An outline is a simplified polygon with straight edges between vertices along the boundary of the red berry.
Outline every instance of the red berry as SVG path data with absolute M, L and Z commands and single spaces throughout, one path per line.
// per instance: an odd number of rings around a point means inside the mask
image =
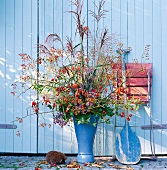
M 120 116 L 123 117 L 124 117 L 124 112 L 121 112 Z
M 106 114 L 107 112 L 103 110 L 103 114 Z
M 56 103 L 53 103 L 52 107 L 55 108 L 56 107 Z
M 101 85 L 99 85 L 99 89 L 102 90 L 103 86 Z
M 32 107 L 35 107 L 37 104 L 34 100 L 32 103 Z
M 124 87 L 120 87 L 120 91 L 123 92 L 124 92 Z
M 126 116 L 127 121 L 130 121 L 130 117 L 128 116 Z
M 38 113 L 39 109 L 37 106 L 34 110 L 35 113 Z
M 53 164 L 54 167 L 58 165 L 54 164 Z
M 21 166 L 24 166 L 24 164 L 22 163 L 18 164 Z
M 130 112 L 129 117 L 132 117 L 132 114 Z
M 84 166 L 87 166 L 87 163 L 84 163 Z
M 51 104 L 50 100 L 47 99 L 44 101 L 47 106 L 50 102 Z

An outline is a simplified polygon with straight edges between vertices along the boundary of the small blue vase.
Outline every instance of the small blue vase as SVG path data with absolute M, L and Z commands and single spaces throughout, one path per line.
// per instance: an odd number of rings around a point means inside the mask
M 78 144 L 78 149 L 77 162 L 79 163 L 94 162 L 93 147 L 94 139 L 97 127 L 97 125 L 96 123 L 96 126 L 94 126 L 90 124 L 77 124 L 75 118 L 74 119 L 74 124 L 76 136 Z M 94 123 L 95 122 L 97 123 L 98 119 L 99 118 L 96 118 L 92 115 L 90 119 L 90 123 Z

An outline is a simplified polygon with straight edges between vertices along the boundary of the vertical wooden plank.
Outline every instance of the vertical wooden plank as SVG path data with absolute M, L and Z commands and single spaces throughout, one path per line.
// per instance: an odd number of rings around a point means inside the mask
M 125 19 L 123 15 L 124 14 L 126 13 L 127 14 L 127 0 L 126 2 L 122 2 L 121 0 L 117 1 L 113 1 L 112 6 L 112 29 L 113 33 L 115 33 L 118 40 L 117 43 L 125 43 L 127 45 L 125 42 L 126 41 L 125 34 L 124 25 L 124 23 L 127 30 L 127 21 L 126 19 L 128 18 Z M 119 116 L 117 117 L 116 118 L 116 126 L 123 126 L 124 122 L 124 120 L 122 120 Z M 122 11 L 125 10 L 126 10 L 126 11 Z M 126 15 L 125 17 L 127 17 Z
M 136 38 L 136 45 L 135 43 L 136 47 L 135 48 L 136 56 L 135 56 L 139 61 L 139 63 L 144 50 L 144 1 L 140 0 L 136 0 L 135 3 L 135 24 L 136 28 L 135 26 Z M 128 60 L 131 61 L 133 60 Z
M 130 59 L 130 61 L 133 60 L 135 57 L 135 47 L 136 33 L 135 28 L 136 30 L 135 22 L 136 18 L 135 7 L 135 1 L 128 0 L 127 3 L 127 46 L 132 48 L 132 51 L 128 54 L 128 58 L 127 58 L 126 62 L 129 62 Z M 130 125 L 134 125 L 135 121 L 134 117 L 136 116 L 134 116 L 131 118 Z
M 128 22 L 128 37 L 127 44 L 128 42 L 128 47 L 131 47 L 132 49 L 132 50 L 128 56 L 128 62 L 129 62 L 133 61 L 136 57 L 136 11 L 135 7 L 136 5 L 136 1 L 134 1 L 128 0 L 128 20 L 127 18 Z M 132 112 L 133 115 L 131 119 L 130 124 L 131 126 L 135 126 L 139 124 L 136 122 L 140 120 L 139 112 Z M 135 130 L 136 132 L 136 129 Z
M 152 63 L 152 56 L 153 56 L 152 52 L 153 52 L 152 50 L 153 46 L 152 48 L 153 28 L 152 26 L 153 22 L 152 17 L 153 7 L 152 9 L 153 5 L 153 1 L 147 0 L 145 0 L 144 3 L 144 46 L 149 45 L 150 45 L 149 56 L 149 60 L 145 61 L 151 63 Z
M 2 45 L 0 47 L 0 83 L 0 88 L 3 90 L 0 90 L 0 96 L 3 96 L 3 101 L 1 98 L 0 107 L 0 113 L 1 111 L 0 118 L 0 123 L 3 124 L 5 123 L 5 115 L 6 111 L 4 105 L 5 107 L 5 82 L 6 76 L 5 76 L 6 58 L 6 36 L 5 38 L 6 30 L 6 2 L 7 1 L 4 0 L 0 1 L 0 40 L 2 43 Z M 5 152 L 6 150 L 5 142 L 6 144 L 5 137 L 5 130 L 0 129 L 1 136 L 0 149 L 1 152 Z
M 167 21 L 167 2 L 166 0 L 162 0 L 160 6 L 161 4 L 161 34 L 162 38 L 161 41 L 161 45 L 162 63 L 162 98 L 161 96 L 162 100 L 161 106 L 162 108 L 162 113 L 161 122 L 162 124 L 166 124 L 167 122 L 167 113 L 166 115 L 167 107 L 166 103 L 167 99 L 167 94 L 166 87 L 167 81 L 166 77 L 167 67 L 166 69 L 167 57 L 167 41 L 166 36 L 167 38 L 167 31 L 166 33 L 167 27 L 167 25 L 165 24 Z M 167 130 L 162 130 L 162 154 L 166 154 L 167 152 Z
M 111 25 L 112 33 L 116 36 L 114 37 L 118 40 L 116 41 L 117 43 L 121 41 L 120 37 L 121 39 L 120 33 L 121 35 L 121 20 L 120 22 L 121 14 L 121 1 L 119 0 L 117 1 L 113 0 L 111 6 L 112 4 L 112 11 L 111 16 L 112 14 L 112 20 Z M 117 127 L 120 126 L 121 126 L 122 122 L 121 124 L 121 120 L 120 117 L 114 117 L 113 120 L 113 124 L 115 125 L 114 130 L 113 128 L 115 134 L 114 136 L 114 140 L 115 140 L 119 132 L 121 128 Z M 115 155 L 115 146 L 113 148 L 113 155 Z M 115 145 L 115 143 L 114 141 L 113 145 Z M 119 131 L 118 130 L 119 128 Z
M 67 39 L 68 38 L 66 37 L 71 38 L 72 34 L 71 32 L 75 33 L 75 29 L 71 28 L 72 17 L 70 12 L 69 14 L 69 10 L 70 11 L 72 7 L 71 6 L 71 2 L 69 1 L 64 0 L 62 3 L 62 25 L 63 23 L 62 28 L 62 33 L 63 33 L 62 37 L 64 46 L 66 46 Z M 63 132 L 62 147 L 63 145 L 62 151 L 66 153 L 71 153 L 72 147 L 71 149 L 72 145 L 71 147 L 72 144 L 71 137 L 73 138 L 75 137 L 75 133 L 72 133 L 74 132 L 70 130 L 72 130 L 71 127 L 67 126 L 63 128 Z M 86 1 L 84 1 L 83 16 L 84 17 L 85 17 L 85 25 L 87 23 L 86 20 L 86 11 L 87 13 L 86 6 Z
M 60 9 L 60 12 L 58 16 L 57 17 L 61 16 L 60 17 L 60 23 L 61 21 L 60 31 L 60 36 L 64 43 L 64 40 L 65 36 L 63 31 L 64 29 L 64 21 L 63 23 L 64 17 L 64 2 L 65 4 L 64 0 L 62 0 L 60 6 L 59 5 Z M 64 131 L 62 127 L 60 131 L 61 133 L 60 139 L 61 145 L 61 152 L 64 152 L 63 139 L 64 141 Z M 61 46 L 60 48 L 62 48 Z
M 161 1 L 153 0 L 153 19 L 152 23 L 153 29 L 152 50 L 153 58 L 152 57 L 154 74 L 153 81 L 153 86 L 152 105 L 152 111 L 154 123 L 156 123 L 161 124 L 162 122 L 162 47 L 162 32 L 161 28 L 162 24 L 161 11 Z M 155 143 L 159 145 L 161 147 L 157 148 L 156 149 L 156 153 L 161 153 L 162 137 L 161 130 L 160 132 L 159 130 L 154 132 L 155 139 Z
M 90 3 L 91 2 L 87 2 L 88 4 L 88 22 L 87 20 L 89 29 L 91 32 L 91 33 L 94 37 L 95 39 L 96 35 L 96 29 L 97 27 L 96 22 L 92 15 L 90 13 L 92 12 L 90 11 L 98 13 L 97 12 L 97 10 L 94 4 L 96 4 L 98 7 L 98 3 L 94 0 Z M 98 139 L 102 139 L 101 137 L 101 133 L 102 125 L 100 124 L 98 124 L 95 137 L 94 144 L 94 154 L 97 155 L 101 155 L 101 140 Z M 89 43 L 92 45 L 91 39 L 90 41 L 89 39 Z M 88 47 L 89 49 L 89 44 Z
M 104 143 L 103 141 L 104 146 L 103 150 L 103 155 L 108 155 L 110 156 L 115 154 L 114 152 L 115 138 L 115 134 L 114 129 L 115 129 L 114 125 L 115 126 L 114 122 L 115 124 L 115 117 L 113 118 L 111 118 L 111 124 L 104 124 L 104 138 L 103 136 Z M 104 19 L 103 20 L 103 27 L 105 27 L 109 30 L 109 34 L 112 35 L 112 2 L 113 4 L 112 0 L 110 1 L 106 1 L 104 5 L 104 10 L 109 11 L 105 13 L 107 14 L 106 15 Z M 113 49 L 112 45 L 114 40 L 115 39 L 111 40 L 111 46 Z
M 46 13 L 46 1 L 44 0 L 40 0 L 39 3 L 39 18 L 36 19 L 39 20 L 39 28 L 38 32 L 39 36 L 39 43 L 42 44 L 43 44 L 45 40 L 47 35 L 46 34 L 46 29 L 45 31 L 46 24 L 46 20 L 47 16 L 45 19 Z M 43 123 L 47 123 L 45 122 L 46 120 L 46 116 L 44 115 L 38 117 L 38 151 L 39 153 L 43 153 L 46 152 L 45 148 L 46 144 L 45 146 L 46 141 L 46 135 L 45 137 L 47 126 L 45 127 L 39 126 Z M 41 112 L 45 112 L 46 111 L 45 107 L 40 105 L 40 110 Z M 39 65 L 39 70 L 45 72 L 44 67 Z M 47 140 L 52 141 L 51 136 L 47 139 Z M 51 11 L 51 9 L 48 10 Z M 42 140 L 39 140 L 40 139 Z
M 136 14 L 135 5 L 135 1 L 128 0 L 128 8 L 127 6 L 128 10 L 128 28 L 127 33 L 128 38 L 127 42 L 128 46 L 132 48 L 132 50 L 128 56 L 128 63 L 130 59 L 131 62 L 134 58 L 135 60 L 136 54 Z
M 49 151 L 53 150 L 53 133 L 52 128 L 49 128 L 48 125 L 51 124 L 52 126 L 53 118 L 53 117 L 51 113 L 49 114 L 43 114 L 43 117 L 40 116 L 39 121 L 39 138 L 40 140 L 42 137 L 43 141 L 39 141 L 39 147 L 40 145 L 39 152 L 43 152 L 46 153 Z M 41 18 L 40 20 L 40 24 L 42 29 L 38 30 L 40 31 L 40 43 L 44 44 L 44 41 L 49 34 L 53 33 L 53 1 L 51 0 L 48 1 L 44 0 L 40 2 L 43 4 L 40 4 L 40 14 L 39 18 Z M 47 126 L 43 128 L 40 125 L 40 124 L 45 123 L 46 123 Z M 43 110 L 41 111 L 51 111 L 47 108 L 43 107 Z M 44 72 L 45 72 L 44 68 L 41 68 L 41 66 L 40 66 L 40 70 Z
M 53 33 L 57 33 L 58 29 L 59 31 L 58 35 L 62 38 L 62 35 L 59 34 L 62 30 L 61 26 L 63 25 L 62 19 L 63 17 L 62 18 L 62 13 L 63 12 L 65 12 L 65 11 L 62 11 L 62 10 L 63 8 L 63 3 L 62 1 L 61 7 L 59 6 L 58 5 L 57 1 L 54 0 L 53 3 L 54 9 L 53 7 L 52 13 L 53 11 Z M 58 125 L 53 125 L 54 127 L 53 141 L 53 145 L 54 147 L 57 146 L 55 147 L 60 149 L 57 149 L 62 151 L 63 149 L 63 129 L 57 126 Z M 56 144 L 55 146 L 55 142 L 57 142 L 61 143 L 61 148 L 59 148 Z M 56 10 L 57 12 L 58 8 L 61 8 L 59 9 L 59 15 L 57 15 Z M 56 42 L 55 47 L 58 48 L 56 47 L 61 48 L 61 46 L 58 47 Z M 60 25 L 57 24 L 57 22 L 60 22 Z M 60 142 L 59 138 L 60 136 L 61 140 Z M 58 135 L 57 137 L 57 133 L 58 131 Z M 61 11 L 60 13 L 60 11 L 61 9 L 62 12 Z M 55 5 L 56 3 L 56 7 Z M 55 131 L 56 129 L 56 133 Z
M 34 12 L 34 8 L 36 7 L 35 2 L 35 0 L 33 5 L 32 2 L 32 1 L 25 2 L 19 1 L 14 1 L 15 3 L 13 4 L 14 12 L 14 16 L 13 14 L 10 16 L 14 17 L 14 37 L 10 36 L 10 38 L 13 38 L 14 48 L 13 57 L 14 61 L 13 63 L 16 71 L 15 75 L 15 79 L 19 79 L 21 68 L 20 66 L 22 63 L 18 54 L 24 52 L 24 53 L 33 54 L 32 49 L 32 44 L 36 44 L 36 24 L 31 25 L 33 21 L 32 19 L 32 15 L 35 22 L 33 23 L 36 23 L 36 8 Z M 23 124 L 16 122 L 15 123 L 17 124 L 18 128 L 14 131 L 13 138 L 14 152 L 36 152 L 36 127 L 35 129 L 36 123 L 36 117 L 32 116 L 34 118 L 28 117 L 23 120 Z M 14 109 L 13 118 L 14 120 L 18 119 L 15 117 L 22 117 L 26 115 L 27 115 L 26 109 L 30 106 L 31 102 L 31 97 L 29 92 L 27 93 L 22 95 L 14 100 Z M 18 96 L 20 92 L 24 92 L 21 86 L 18 87 L 17 88 L 17 92 L 19 92 L 15 95 Z M 19 134 L 20 132 L 20 137 L 15 134 Z M 12 80 L 14 83 L 14 78 Z
M 87 3 L 87 16 L 88 14 L 87 22 L 89 29 L 90 30 L 93 37 L 95 38 L 100 34 L 96 34 L 97 24 L 95 20 L 91 14 L 91 11 L 97 13 L 97 9 L 95 5 L 95 3 L 98 7 L 99 3 L 100 2 L 98 2 L 94 0 L 90 2 L 88 0 Z M 103 143 L 102 145 L 103 137 L 101 133 L 103 126 L 104 125 L 100 124 L 97 127 L 97 129 L 94 142 L 94 154 L 97 155 L 101 155 L 102 149 Z M 103 23 L 101 19 L 98 25 L 98 28 L 99 32 L 102 31 L 102 25 Z M 90 39 L 88 43 L 92 44 L 92 39 Z M 89 48 L 89 44 L 88 44 L 88 48 Z M 88 49 L 89 52 L 90 49 Z
M 125 49 L 126 47 L 127 49 L 128 43 L 128 0 L 123 0 L 125 1 L 120 1 L 120 22 L 121 26 L 120 24 L 120 29 L 121 43 L 123 43 Z
M 31 52 L 31 17 L 31 1 L 23 1 L 22 4 L 22 39 L 22 51 L 25 53 L 30 54 Z M 28 128 L 32 125 L 30 125 L 30 116 L 23 120 L 25 122 L 21 125 L 23 126 L 21 134 L 22 137 L 23 135 L 23 140 L 22 142 L 23 148 L 22 152 L 30 152 L 31 148 L 30 146 L 31 142 L 30 143 L 31 139 L 30 132 L 32 130 Z M 24 94 L 23 95 L 23 106 L 22 113 L 24 117 L 27 113 L 26 110 L 31 104 L 31 100 L 29 96 L 31 94 L 28 92 Z
M 73 122 L 71 122 L 70 125 L 71 130 L 70 131 L 70 138 L 71 142 L 70 143 L 71 149 L 71 153 L 77 153 L 78 149 L 76 135 L 75 136 L 75 131 Z M 75 36 L 76 28 L 76 22 L 74 18 L 72 13 L 70 13 L 71 22 L 69 26 L 71 32 L 70 35 L 72 40 L 74 44 L 78 44 L 76 42 Z M 88 23 L 88 10 L 89 4 L 88 0 L 85 0 L 84 2 L 85 6 L 84 4 L 85 10 L 84 8 L 86 22 L 84 23 L 88 26 L 89 26 Z M 71 10 L 74 10 L 74 7 L 71 2 L 69 9 L 69 10 L 73 11 Z
M 10 2 L 7 0 L 6 3 L 6 36 L 5 34 L 6 38 L 6 66 L 5 64 L 6 70 L 6 74 L 5 78 L 6 80 L 4 86 L 5 84 L 6 89 L 5 96 L 6 94 L 5 100 L 6 98 L 6 104 L 4 105 L 6 112 L 4 113 L 6 118 L 6 123 L 10 123 L 9 124 L 13 121 L 13 113 L 14 115 L 13 109 L 14 99 L 11 94 L 12 89 L 11 88 L 12 80 L 14 79 L 14 75 L 13 75 L 15 59 L 14 52 L 14 45 L 13 41 L 14 37 L 14 20 L 13 16 L 14 12 L 14 1 L 10 1 Z M 13 142 L 14 144 L 13 137 L 13 130 L 5 130 L 6 132 L 6 152 L 10 152 L 13 151 Z
M 54 33 L 56 33 L 62 38 L 63 38 L 62 34 L 64 33 L 62 31 L 63 27 L 63 22 L 62 24 L 63 18 L 63 12 L 65 12 L 61 10 L 63 10 L 63 6 L 64 0 L 63 1 L 59 1 L 55 0 L 54 3 L 54 24 L 53 22 L 54 28 Z M 63 129 L 57 125 L 54 125 L 54 134 L 55 132 L 54 141 L 54 149 L 59 151 L 63 151 Z M 60 44 L 58 47 L 55 43 L 55 45 L 57 48 L 61 48 Z
M 22 0 L 17 0 L 19 1 L 15 1 L 15 43 L 15 49 L 16 61 L 15 65 L 16 71 L 16 79 L 19 79 L 19 73 L 21 70 L 21 66 L 20 68 L 21 62 L 21 61 L 18 55 L 18 54 L 23 52 L 23 36 L 22 38 L 23 32 L 22 33 L 23 29 L 22 31 L 23 21 L 22 15 L 23 16 Z M 17 125 L 16 135 L 18 130 L 20 134 L 20 138 L 18 135 L 14 143 L 15 151 L 20 152 L 24 151 L 23 150 L 23 135 L 24 137 L 23 130 L 23 124 L 19 123 Z M 15 102 L 15 109 L 16 107 L 15 114 L 15 120 L 17 116 L 18 117 L 23 117 L 23 96 L 21 95 L 18 99 L 17 97 L 17 102 Z M 22 87 L 20 86 L 16 88 L 20 91 L 18 92 L 22 92 Z M 17 93 L 16 95 L 18 95 Z
M 120 9 L 121 4 L 120 6 L 120 0 L 117 1 L 113 0 L 112 3 L 112 32 L 118 35 L 120 35 L 120 28 L 121 30 L 120 21 L 120 13 L 121 7 Z
M 120 0 L 116 1 L 113 0 L 112 3 L 112 15 L 111 13 L 112 17 L 112 33 L 115 34 L 115 38 L 117 38 L 117 42 L 120 42 L 121 40 L 121 34 L 120 36 L 121 32 L 121 19 L 120 21 L 121 15 L 121 2 Z M 121 124 L 121 119 L 118 117 L 116 117 L 116 126 L 120 126 Z
M 31 0 L 31 15 L 30 13 L 31 17 L 31 31 L 29 35 L 29 36 L 31 39 L 31 46 L 30 50 L 31 50 L 30 54 L 33 58 L 33 56 L 36 57 L 37 57 L 36 50 L 35 48 L 34 50 L 34 46 L 37 42 L 37 1 Z M 30 128 L 29 126 L 30 134 L 30 152 L 33 153 L 37 152 L 37 117 L 35 113 L 33 116 L 30 116 Z M 35 100 L 34 99 L 34 92 L 30 91 L 29 99 L 30 101 L 29 105 L 31 105 L 31 101 Z M 34 112 L 31 109 L 29 112 L 30 114 Z
M 153 13 L 152 9 L 153 5 L 151 0 L 151 2 L 147 0 L 143 2 L 144 10 L 144 34 L 143 38 L 144 46 L 147 45 L 151 45 L 150 49 L 152 49 L 152 39 L 153 37 L 152 38 L 153 33 L 152 22 L 153 21 L 152 18 L 152 11 Z M 144 135 L 144 140 L 145 144 L 144 142 L 145 149 L 143 153 L 147 154 L 151 154 L 151 149 L 150 142 L 149 142 L 151 138 L 150 137 L 150 131 L 144 131 L 145 137 Z M 146 125 L 150 124 L 150 112 L 152 113 L 150 109 L 152 109 L 152 108 L 145 106 L 144 109 L 145 110 L 141 113 L 143 113 L 144 121 L 144 125 Z M 152 64 L 152 50 L 150 50 L 149 53 L 150 56 L 148 61 L 144 61 L 147 62 L 151 62 Z
M 138 62 L 141 62 L 141 57 L 143 53 L 144 49 L 144 1 L 138 0 L 136 0 L 134 4 L 134 9 L 135 27 L 135 39 L 134 50 L 132 46 L 132 48 L 134 51 L 134 57 L 130 58 L 129 57 L 129 61 L 135 62 L 134 61 L 134 59 L 138 60 Z M 137 112 L 134 117 L 135 125 L 139 125 L 139 126 L 145 122 L 145 113 L 143 108 L 140 108 L 137 115 Z M 136 134 L 137 132 L 142 135 L 140 135 L 140 139 L 143 138 L 145 139 L 145 131 L 140 131 L 136 129 Z M 142 149 L 142 153 L 144 153 L 145 149 L 145 143 L 143 143 L 141 142 Z M 146 140 L 142 140 L 140 141 L 144 141 Z

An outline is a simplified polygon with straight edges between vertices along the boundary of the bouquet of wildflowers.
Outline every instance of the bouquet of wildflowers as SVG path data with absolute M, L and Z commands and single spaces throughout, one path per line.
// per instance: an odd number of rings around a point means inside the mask
M 78 43 L 74 44 L 71 38 L 67 37 L 65 46 L 58 34 L 50 34 L 46 39 L 45 44 L 38 44 L 39 53 L 37 58 L 33 58 L 27 54 L 19 54 L 22 61 L 22 72 L 20 79 L 17 83 L 21 83 L 24 89 L 23 93 L 30 89 L 36 91 L 38 96 L 37 99 L 32 101 L 32 107 L 36 115 L 45 114 L 40 108 L 40 103 L 46 106 L 50 109 L 50 113 L 54 115 L 54 123 L 58 124 L 62 127 L 70 121 L 72 117 L 75 117 L 78 123 L 89 123 L 91 115 L 98 116 L 99 120 L 110 124 L 110 118 L 114 115 L 119 115 L 119 109 L 126 109 L 134 107 L 139 104 L 139 100 L 131 99 L 124 106 L 123 95 L 127 91 L 122 86 L 122 76 L 114 73 L 121 68 L 122 58 L 119 53 L 117 53 L 115 49 L 119 49 L 119 51 L 123 48 L 123 44 L 116 44 L 113 36 L 109 35 L 108 31 L 106 28 L 99 32 L 98 24 L 101 18 L 104 17 L 106 11 L 103 10 L 104 0 L 100 1 L 97 7 L 97 14 L 91 11 L 90 12 L 95 19 L 97 26 L 97 28 L 94 35 L 86 24 L 83 18 L 82 20 L 82 14 L 83 2 L 79 0 L 76 0 L 71 4 L 75 6 L 75 11 L 70 11 L 74 15 L 76 22 L 76 35 L 78 35 Z M 18 118 L 18 120 L 22 120 L 22 118 Z M 61 48 L 57 48 L 58 45 Z

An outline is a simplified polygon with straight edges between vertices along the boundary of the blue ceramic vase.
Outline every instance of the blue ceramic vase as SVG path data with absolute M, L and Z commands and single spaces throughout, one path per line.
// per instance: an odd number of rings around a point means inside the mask
M 97 127 L 97 124 L 94 126 L 90 124 L 77 124 L 75 119 L 74 117 L 74 122 L 75 132 L 78 144 L 78 149 L 77 162 L 79 163 L 94 162 L 93 147 L 94 139 Z M 98 118 L 96 118 L 92 115 L 90 119 L 90 123 L 93 123 L 98 121 Z

